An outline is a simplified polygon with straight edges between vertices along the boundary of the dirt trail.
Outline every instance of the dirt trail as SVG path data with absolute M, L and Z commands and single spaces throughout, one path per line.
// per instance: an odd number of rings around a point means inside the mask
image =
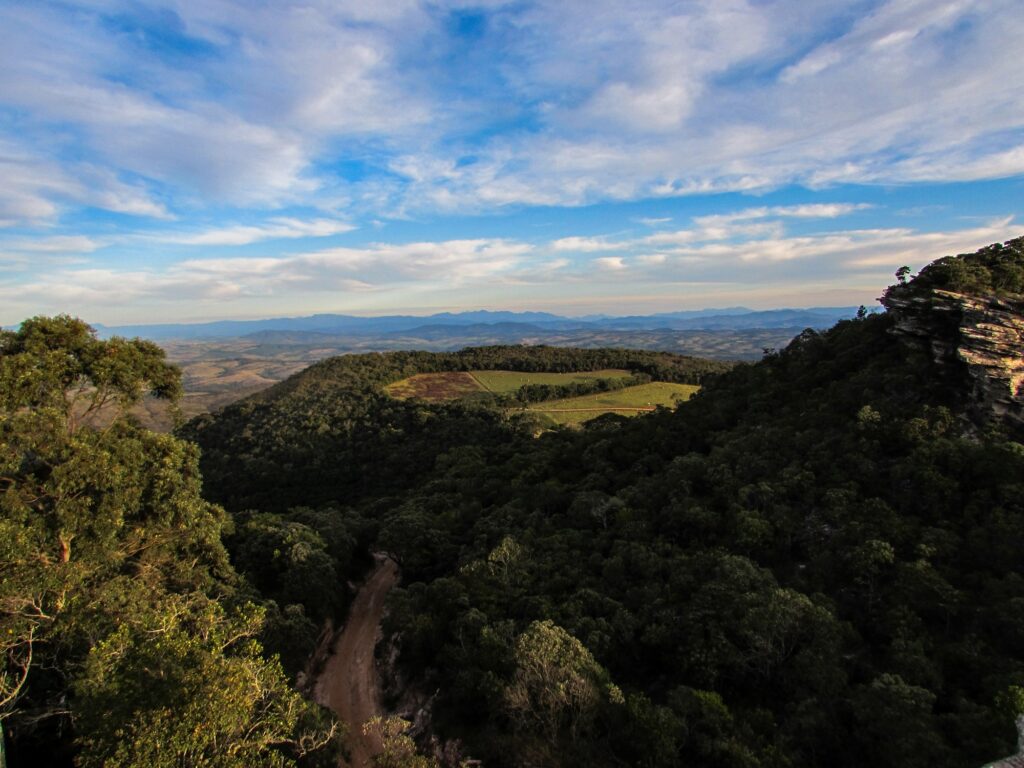
M 375 716 L 383 714 L 378 676 L 374 661 L 374 649 L 378 638 L 386 595 L 398 581 L 399 570 L 395 562 L 378 553 L 376 567 L 357 594 L 346 623 L 334 640 L 332 653 L 328 658 L 314 688 L 314 699 L 336 713 L 340 719 L 348 725 L 351 750 L 350 768 L 369 768 L 372 764 L 371 757 L 382 749 L 378 738 L 362 734 L 362 724 Z

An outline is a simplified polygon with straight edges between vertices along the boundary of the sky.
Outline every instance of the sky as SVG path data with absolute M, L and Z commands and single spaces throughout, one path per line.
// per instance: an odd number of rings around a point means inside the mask
M 338 313 L 381 314 L 493 309 L 626 314 L 744 305 L 752 308 L 873 305 L 896 270 L 1024 234 L 1024 3 L 1019 0 L 356 0 L 0 0 L 0 324 L 63 311 L 105 325 Z

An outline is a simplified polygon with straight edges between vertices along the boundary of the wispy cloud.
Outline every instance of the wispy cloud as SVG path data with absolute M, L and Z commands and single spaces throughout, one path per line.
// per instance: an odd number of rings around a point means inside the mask
M 623 257 L 602 257 L 594 259 L 593 263 L 599 268 L 606 271 L 617 271 L 625 269 L 626 267 Z
M 974 250 L 980 244 L 1005 240 L 1019 234 L 1020 227 L 1011 216 L 959 230 L 924 232 L 909 228 L 846 228 L 811 234 L 790 234 L 775 229 L 722 240 L 700 228 L 672 243 L 653 243 L 644 238 L 618 241 L 616 254 L 597 256 L 585 247 L 575 250 L 553 247 L 567 238 L 536 245 L 508 239 L 482 239 L 394 244 L 380 243 L 362 248 L 326 248 L 279 257 L 247 256 L 184 259 L 160 268 L 100 267 L 59 263 L 32 278 L 0 286 L 0 302 L 8 306 L 46 311 L 69 310 L 91 317 L 95 312 L 130 311 L 133 306 L 217 306 L 220 310 L 258 306 L 299 297 L 302 307 L 337 310 L 369 296 L 382 311 L 402 311 L 409 290 L 428 301 L 462 289 L 469 305 L 479 306 L 480 296 L 505 295 L 504 306 L 517 305 L 506 293 L 511 287 L 547 294 L 553 307 L 561 297 L 567 307 L 587 299 L 618 294 L 664 296 L 666 290 L 675 291 L 672 299 L 661 298 L 661 308 L 706 306 L 739 292 L 755 303 L 784 288 L 839 292 L 865 303 L 880 292 L 898 266 L 907 264 L 916 270 L 938 256 Z M 98 245 L 91 240 L 57 239 L 37 245 L 40 255 L 75 250 L 86 252 Z M 653 311 L 650 303 L 638 302 L 630 311 Z M 587 237 L 575 240 L 585 246 Z
M 245 245 L 267 240 L 319 237 L 326 237 L 351 231 L 356 227 L 345 222 L 326 219 L 303 220 L 290 218 L 272 218 L 262 225 L 240 225 L 221 227 L 189 234 L 177 234 L 153 235 L 153 239 L 163 242 L 199 246 L 222 246 Z
M 872 208 L 872 204 L 860 203 L 856 204 L 846 203 L 815 203 L 797 205 L 748 208 L 725 214 L 696 217 L 694 221 L 700 226 L 707 227 L 727 225 L 736 222 L 773 218 L 820 219 L 832 219 Z
M 25 238 L 16 238 L 4 240 L 0 240 L 0 258 L 4 253 L 25 254 L 86 254 L 94 252 L 104 244 L 87 236 L 60 236 Z
M 551 248 L 556 251 L 569 251 L 579 253 L 597 252 L 611 250 L 621 247 L 619 243 L 611 241 L 605 237 L 581 237 L 575 236 L 558 239 L 551 243 Z
M 282 257 L 243 257 L 188 259 L 162 269 L 112 268 L 85 268 L 53 270 L 21 285 L 0 288 L 0 299 L 17 303 L 36 302 L 41 306 L 70 305 L 83 312 L 100 307 L 116 307 L 142 301 L 219 302 L 297 294 L 338 292 L 339 302 L 343 293 L 385 289 L 412 282 L 440 286 L 470 284 L 508 273 L 521 264 L 533 248 L 528 244 L 499 240 L 464 240 L 402 244 L 379 244 L 363 249 L 334 248 Z
M 759 284 L 811 279 L 830 282 L 838 286 L 859 272 L 877 279 L 875 290 L 881 290 L 897 267 L 907 264 L 917 269 L 940 256 L 977 250 L 978 244 L 1003 241 L 1019 235 L 1021 226 L 1008 217 L 965 230 L 938 232 L 921 232 L 906 228 L 862 229 L 843 230 L 803 236 L 786 235 L 749 238 L 735 242 L 698 241 L 652 252 L 637 247 L 631 255 L 614 258 L 616 268 L 630 271 L 634 279 L 653 284 L 666 281 Z

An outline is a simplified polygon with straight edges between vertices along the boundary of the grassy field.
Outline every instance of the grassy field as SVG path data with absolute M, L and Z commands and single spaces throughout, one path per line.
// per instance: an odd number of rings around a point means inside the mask
M 477 371 L 419 374 L 385 386 L 387 394 L 400 399 L 416 397 L 431 401 L 438 401 L 462 398 L 485 391 L 497 394 L 513 393 L 526 384 L 550 384 L 555 385 L 589 381 L 596 379 L 617 379 L 629 377 L 629 371 L 618 369 L 609 369 L 588 372 L 566 373 L 528 373 L 509 371 Z
M 488 391 L 497 394 L 513 393 L 525 384 L 564 384 L 599 379 L 616 379 L 628 376 L 628 371 L 615 369 L 570 373 L 528 373 L 508 371 L 477 371 L 419 374 L 388 385 L 384 390 L 393 397 L 402 398 L 416 397 L 433 402 L 469 397 Z M 659 405 L 671 407 L 688 399 L 698 390 L 698 386 L 659 382 L 653 382 L 619 390 L 537 403 L 523 410 L 530 413 L 542 415 L 545 421 L 554 424 L 575 426 L 608 412 L 631 416 L 652 410 Z
M 688 400 L 699 388 L 699 386 L 660 382 L 653 382 L 620 390 L 534 404 L 525 410 L 531 413 L 539 413 L 550 419 L 553 423 L 565 425 L 577 425 L 608 412 L 630 416 L 652 410 L 659 405 L 671 407 L 682 401 Z
M 596 371 L 564 373 L 523 372 L 494 370 L 480 371 L 471 371 L 470 375 L 474 377 L 484 389 L 497 394 L 513 393 L 524 385 L 533 384 L 561 385 L 591 381 L 597 379 L 616 379 L 625 378 L 631 375 L 629 371 L 620 369 L 606 369 Z

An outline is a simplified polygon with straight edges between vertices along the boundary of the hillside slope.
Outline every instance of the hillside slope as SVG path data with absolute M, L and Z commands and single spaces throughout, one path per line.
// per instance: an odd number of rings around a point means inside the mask
M 787 349 L 714 378 L 687 404 L 630 421 L 607 415 L 581 432 L 553 432 L 537 439 L 480 411 L 452 410 L 347 432 L 359 471 L 335 470 L 317 500 L 359 520 L 364 535 L 402 564 L 404 586 L 394 593 L 386 632 L 399 651 L 400 677 L 419 689 L 437 691 L 432 728 L 440 737 L 456 737 L 489 765 L 974 766 L 1014 751 L 1014 717 L 1024 701 L 1024 450 L 1010 410 L 989 407 L 969 361 L 937 351 L 964 348 L 973 314 L 950 314 L 908 343 L 906 311 L 891 300 L 889 311 L 802 334 Z M 887 299 L 931 298 L 943 289 L 1011 308 L 1020 296 L 1014 270 L 1024 268 L 1022 240 L 926 268 L 918 279 L 889 290 Z M 259 467 L 236 449 L 272 432 L 254 400 L 224 421 L 199 425 L 204 449 L 227 467 L 236 455 L 248 473 Z M 256 501 L 286 512 L 294 468 L 267 463 L 261 471 L 282 483 L 282 493 L 232 500 L 239 483 L 266 483 L 258 474 L 227 482 L 217 471 L 208 475 L 208 490 L 231 506 Z M 318 414 L 297 414 L 279 435 L 293 447 L 303 440 L 317 463 Z M 366 478 L 377 465 L 392 476 Z

